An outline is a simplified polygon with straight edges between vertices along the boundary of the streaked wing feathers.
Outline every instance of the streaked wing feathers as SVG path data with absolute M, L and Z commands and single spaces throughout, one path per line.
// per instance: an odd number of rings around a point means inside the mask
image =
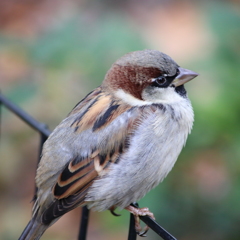
M 59 176 L 58 180 L 53 189 L 55 200 L 42 214 L 42 224 L 49 224 L 55 219 L 61 216 L 71 210 L 80 205 L 84 205 L 84 200 L 89 188 L 92 184 L 94 179 L 101 175 L 105 174 L 109 169 L 110 163 L 117 163 L 118 159 L 124 148 L 121 143 L 118 148 L 114 149 L 106 155 L 100 155 L 96 150 L 91 156 L 93 157 L 90 159 L 84 159 L 74 165 L 74 160 L 67 165 Z
M 91 155 L 84 158 L 81 157 L 81 153 L 75 158 L 70 161 L 64 168 L 60 174 L 54 187 L 53 188 L 53 194 L 56 199 L 60 200 L 83 191 L 87 186 L 90 187 L 94 179 L 107 173 L 108 170 L 111 163 L 117 163 L 120 155 L 124 151 L 125 151 L 128 145 L 128 138 L 127 134 L 122 134 L 120 129 L 115 133 L 117 141 L 114 144 L 107 142 L 102 150 L 97 147 L 93 150 Z M 105 127 L 124 112 L 129 111 L 132 107 L 126 104 L 120 103 L 119 100 L 115 99 L 98 88 L 90 94 L 77 105 L 69 115 L 75 114 L 76 116 L 70 126 L 70 127 L 74 129 L 75 134 L 80 134 L 85 130 L 91 128 L 93 132 L 98 131 Z M 130 133 L 134 121 L 130 121 L 123 125 L 128 129 Z M 123 130 L 128 134 L 128 130 Z
M 42 223 L 48 225 L 55 219 L 62 216 L 63 215 L 81 204 L 84 204 L 84 199 L 88 189 L 91 184 L 87 184 L 82 190 L 81 188 L 81 191 L 62 199 L 57 199 L 53 202 L 51 204 L 43 213 L 41 219 Z
M 87 129 L 92 128 L 93 131 L 99 130 L 109 124 L 124 112 L 132 108 L 130 105 L 122 103 L 121 101 L 121 105 L 119 100 L 113 99 L 111 95 L 104 92 L 98 91 L 100 90 L 96 90 L 89 96 L 90 100 L 88 98 L 81 102 L 75 107 L 78 109 L 79 113 L 70 126 L 76 129 L 74 130 L 79 133 Z M 76 109 L 72 109 L 74 110 L 69 115 L 76 114 Z M 95 91 L 99 92 L 95 95 Z M 86 105 L 82 104 L 86 103 Z M 82 109 L 80 110 L 80 106 Z

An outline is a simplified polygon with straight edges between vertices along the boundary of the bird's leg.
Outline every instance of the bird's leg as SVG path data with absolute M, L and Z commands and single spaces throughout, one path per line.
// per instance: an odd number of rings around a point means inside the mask
M 148 216 L 154 219 L 155 221 L 155 218 L 152 212 L 150 212 L 148 208 L 138 208 L 131 205 L 129 205 L 129 206 L 125 208 L 127 210 L 134 215 L 135 221 L 135 229 L 138 235 L 143 237 L 147 236 L 145 235 L 149 229 L 150 228 L 146 225 L 142 230 L 142 228 L 140 224 L 140 220 L 139 216 Z

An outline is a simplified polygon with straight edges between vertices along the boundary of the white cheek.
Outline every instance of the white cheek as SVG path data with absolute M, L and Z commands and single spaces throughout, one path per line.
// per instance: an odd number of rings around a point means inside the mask
M 144 100 L 141 100 L 136 98 L 130 94 L 125 92 L 124 90 L 120 89 L 118 90 L 117 90 L 115 94 L 117 97 L 121 99 L 125 102 L 132 106 L 139 106 L 148 105 L 152 104 L 152 102 Z
M 116 97 L 120 98 L 121 99 L 128 104 L 132 106 L 139 106 L 150 105 L 154 103 L 165 103 L 169 104 L 178 102 L 184 99 L 179 95 L 179 94 L 175 92 L 174 88 L 170 87 L 166 88 L 147 88 L 143 90 L 142 95 L 143 100 L 136 98 L 130 94 L 125 92 L 124 90 L 120 89 L 115 92 Z
M 143 90 L 142 96 L 144 100 L 149 102 L 156 103 L 165 103 L 169 104 L 178 102 L 184 99 L 177 93 L 173 87 L 163 88 L 152 87 L 148 87 Z

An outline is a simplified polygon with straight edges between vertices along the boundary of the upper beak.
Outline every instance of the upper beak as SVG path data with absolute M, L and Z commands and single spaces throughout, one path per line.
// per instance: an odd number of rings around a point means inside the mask
M 178 86 L 182 85 L 191 80 L 199 75 L 199 74 L 190 70 L 179 67 L 178 70 L 179 70 L 179 74 L 176 77 L 172 83 L 177 87 Z

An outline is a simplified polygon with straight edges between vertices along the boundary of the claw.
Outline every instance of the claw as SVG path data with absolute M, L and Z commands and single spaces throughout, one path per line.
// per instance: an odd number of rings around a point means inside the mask
M 109 211 L 113 214 L 111 215 L 117 216 L 121 216 L 121 214 L 118 214 L 113 211 L 115 210 L 111 210 Z
M 146 237 L 148 236 L 144 233 L 146 232 L 141 232 L 136 234 L 138 234 L 138 236 L 142 237 Z
M 148 232 L 149 228 L 147 225 L 143 228 L 145 229 L 141 232 L 137 232 L 138 235 L 142 237 L 147 237 L 146 233 Z
M 118 214 L 114 212 L 116 208 L 112 207 L 109 209 L 112 215 L 117 216 L 121 216 L 121 214 Z

